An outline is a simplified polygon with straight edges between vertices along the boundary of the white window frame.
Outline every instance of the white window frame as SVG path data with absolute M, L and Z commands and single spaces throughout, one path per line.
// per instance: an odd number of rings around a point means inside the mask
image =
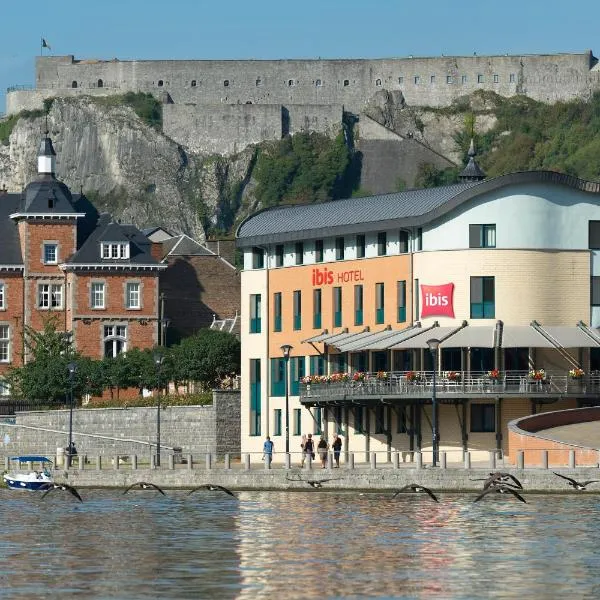
M 125 242 L 101 242 L 101 255 L 102 259 L 111 259 L 124 260 L 129 259 L 130 255 L 130 247 L 129 243 Z
M 11 392 L 10 384 L 5 380 L 4 379 L 0 379 L 0 396 L 10 396 Z
M 126 282 L 126 308 L 135 310 L 136 309 L 141 309 L 141 283 L 137 282 Z
M 106 307 L 105 303 L 106 293 L 106 286 L 104 282 L 92 281 L 90 289 L 90 305 L 92 309 L 105 309 Z
M 116 357 L 118 354 L 127 352 L 127 326 L 120 324 L 114 324 L 110 325 L 104 325 L 103 330 L 102 349 L 103 347 L 103 356 L 107 357 L 107 343 L 111 343 L 111 350 L 110 357 Z
M 4 282 L 0 282 L 0 310 L 6 310 L 6 285 Z
M 43 247 L 43 264 L 50 265 L 54 265 L 58 264 L 58 244 L 54 242 L 44 242 Z M 54 259 L 48 259 L 48 251 L 53 249 L 54 253 Z
M 11 358 L 10 335 L 10 326 L 7 324 L 0 324 L 0 363 L 10 363 Z
M 38 286 L 37 308 L 41 310 L 63 310 L 63 284 L 41 283 Z

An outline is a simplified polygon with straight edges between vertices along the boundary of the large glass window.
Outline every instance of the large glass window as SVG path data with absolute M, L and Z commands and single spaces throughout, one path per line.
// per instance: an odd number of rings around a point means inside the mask
M 589 221 L 589 249 L 592 249 L 596 250 L 600 249 L 600 221 Z
M 102 282 L 92 282 L 91 287 L 91 309 L 105 309 L 105 284 Z
M 264 250 L 259 247 L 252 247 L 252 269 L 260 269 L 264 268 Z
M 324 258 L 323 244 L 323 240 L 316 240 L 315 243 L 315 263 L 319 263 L 323 262 Z
M 336 238 L 335 239 L 335 246 L 336 260 L 344 260 L 345 251 L 345 247 L 344 238 L 342 237 L 338 237 Z
M 104 356 L 108 358 L 115 357 L 119 354 L 126 351 L 127 347 L 127 325 L 105 325 L 103 330 L 104 334 L 103 342 L 104 344 Z
M 303 242 L 297 242 L 295 245 L 295 264 L 298 265 L 302 265 L 304 261 L 304 246 Z
M 282 267 L 284 263 L 284 244 L 280 244 L 275 246 L 275 266 L 278 267 Z
M 423 243 L 422 240 L 423 236 L 423 232 L 422 228 L 418 228 L 416 234 L 416 251 L 422 251 L 423 247 Z
M 376 299 L 375 297 L 376 303 L 375 320 L 376 324 L 383 324 L 385 320 L 385 316 L 384 283 L 377 283 L 376 286 L 375 293 Z
M 63 288 L 62 284 L 38 284 L 38 308 L 43 309 L 61 309 L 63 305 Z
M 387 236 L 386 232 L 379 232 L 377 236 L 377 252 L 378 256 L 383 256 L 387 254 Z
M 44 264 L 57 264 L 58 260 L 58 245 L 55 243 L 44 243 L 43 247 L 44 253 Z
M 276 332 L 282 332 L 282 292 L 276 292 L 273 299 L 274 319 L 274 325 L 273 330 Z
M 101 245 L 101 255 L 103 259 L 129 259 L 129 243 L 120 242 L 118 243 L 103 242 Z
M 251 436 L 261 436 L 261 363 L 260 359 L 250 359 L 250 426 L 249 428 Z
M 409 249 L 409 236 L 408 231 L 402 229 L 399 233 L 399 252 L 402 253 L 408 253 Z
M 0 363 L 6 363 L 10 362 L 10 330 L 9 325 L 5 324 L 0 325 Z
M 495 404 L 471 404 L 470 432 L 495 432 Z
M 355 325 L 363 325 L 363 285 L 354 285 L 354 306 L 355 320 L 354 318 Z
M 470 317 L 474 319 L 490 319 L 495 318 L 495 277 L 470 277 L 470 293 L 471 297 L 470 302 L 471 307 L 470 312 Z
M 356 236 L 356 257 L 359 258 L 364 258 L 365 256 L 366 246 L 365 235 L 361 234 Z
M 591 306 L 600 306 L 600 276 L 591 276 Z
M 301 291 L 297 290 L 293 292 L 293 330 L 300 330 L 302 327 L 302 310 Z
M 273 429 L 274 431 L 273 436 L 282 436 L 282 409 L 274 409 L 274 420 Z
M 414 279 L 413 297 L 414 315 L 415 320 L 419 320 L 420 310 L 419 279 Z
M 141 309 L 141 297 L 140 290 L 141 284 L 137 282 L 128 282 L 126 285 L 126 305 L 128 309 Z
M 310 371 L 311 375 L 326 375 L 326 366 L 324 357 L 321 355 L 315 355 L 310 357 Z
M 361 406 L 354 408 L 354 428 L 356 434 L 365 434 L 364 413 L 364 408 Z
M 397 323 L 406 322 L 406 281 L 397 281 Z
M 496 224 L 469 224 L 469 248 L 496 248 Z
M 261 333 L 261 294 L 251 294 L 250 297 L 250 333 Z
M 313 289 L 313 328 L 318 329 L 322 327 L 322 289 Z
M 293 416 L 293 435 L 297 436 L 301 435 L 301 409 L 294 409 Z
M 375 434 L 381 434 L 385 433 L 385 406 L 377 406 L 375 410 Z
M 5 285 L 4 283 L 0 283 L 0 310 L 5 310 L 6 308 L 6 290 Z
M 334 327 L 342 327 L 342 287 L 333 287 L 333 312 L 334 310 L 333 319 L 333 323 Z
M 276 397 L 281 397 L 285 396 L 285 358 L 270 358 L 271 370 L 271 388 L 270 395 Z
M 290 357 L 290 396 L 298 396 L 300 392 L 300 382 L 305 375 L 305 359 L 304 355 L 299 357 Z

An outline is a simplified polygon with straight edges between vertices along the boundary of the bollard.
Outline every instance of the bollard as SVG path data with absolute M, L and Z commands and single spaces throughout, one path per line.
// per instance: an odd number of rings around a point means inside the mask
M 113 459 L 113 466 L 114 470 L 118 470 L 119 468 L 119 455 L 115 455 Z
M 10 461 L 8 456 L 5 456 L 4 459 L 4 469 L 5 471 L 9 471 L 10 469 Z
M 102 468 L 102 459 L 100 455 L 98 455 L 95 460 L 96 468 L 96 470 L 101 470 Z
M 370 455 L 370 468 L 373 470 L 377 469 L 376 468 L 377 461 L 376 458 L 376 454 L 375 452 L 371 452 Z
M 78 458 L 78 470 L 84 470 L 85 458 L 83 455 L 79 455 Z
M 207 453 L 205 457 L 205 462 L 207 471 L 212 469 L 212 455 L 211 453 Z
M 174 456 L 175 455 L 172 454 L 168 455 L 168 466 L 169 470 L 174 470 L 175 467 Z
M 400 454 L 397 452 L 393 454 L 393 468 L 395 469 L 399 469 L 400 467 Z
M 576 457 L 575 450 L 571 449 L 570 451 L 569 449 L 569 468 L 574 469 L 576 468 Z
M 231 468 L 231 463 L 230 454 L 226 453 L 224 457 L 224 467 L 226 470 L 230 470 Z
M 156 469 L 156 456 L 153 454 L 151 454 L 150 459 L 150 468 L 152 469 Z
M 251 467 L 250 462 L 250 455 L 251 454 L 247 453 L 245 454 L 244 455 L 244 466 L 245 470 L 250 470 Z
M 264 462 L 264 466 L 265 470 L 271 470 L 272 454 L 264 454 L 263 457 Z
M 347 464 L 347 468 L 351 470 L 354 470 L 355 466 L 354 452 L 349 452 L 348 455 Z
M 467 469 L 471 469 L 471 455 L 469 451 L 468 451 L 464 453 L 464 468 Z
M 327 455 L 327 464 L 326 462 L 327 469 L 331 470 L 333 465 L 333 454 L 330 452 L 328 452 Z
M 187 469 L 189 470 L 193 469 L 193 456 L 192 454 L 188 454 L 187 457 Z
M 440 454 L 440 468 L 442 469 L 446 469 L 447 467 L 447 453 L 444 451 L 443 450 Z
M 489 451 L 489 468 L 493 470 L 497 469 L 496 468 L 496 452 L 494 451 Z
M 520 469 L 524 469 L 525 467 L 525 458 L 524 451 L 520 449 L 517 453 L 517 468 Z
M 419 451 L 420 452 L 416 452 L 416 468 L 418 469 L 422 469 L 423 467 L 423 456 L 421 452 Z
M 290 453 L 286 453 L 285 456 L 285 468 L 286 470 L 290 470 L 291 468 L 291 457 Z
M 138 466 L 138 458 L 135 454 L 131 456 L 131 469 L 133 470 L 137 470 Z
M 313 459 L 312 458 L 312 454 L 308 453 L 306 457 L 306 466 L 305 468 L 309 470 L 312 470 L 312 463 Z
M 548 469 L 548 451 L 546 450 L 542 450 L 541 455 L 541 462 L 542 460 L 541 468 L 546 469 Z

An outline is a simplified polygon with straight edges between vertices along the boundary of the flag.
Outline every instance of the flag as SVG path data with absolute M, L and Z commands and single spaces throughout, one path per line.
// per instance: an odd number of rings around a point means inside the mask
M 44 38 L 42 38 L 42 48 L 49 48 L 47 49 L 51 50 L 51 48 L 50 46 Z

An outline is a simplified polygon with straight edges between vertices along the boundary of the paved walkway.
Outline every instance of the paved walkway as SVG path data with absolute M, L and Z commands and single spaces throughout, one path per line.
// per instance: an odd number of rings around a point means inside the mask
M 561 426 L 550 428 L 536 432 L 537 434 L 557 441 L 595 449 L 600 448 L 600 421 L 587 422 Z

